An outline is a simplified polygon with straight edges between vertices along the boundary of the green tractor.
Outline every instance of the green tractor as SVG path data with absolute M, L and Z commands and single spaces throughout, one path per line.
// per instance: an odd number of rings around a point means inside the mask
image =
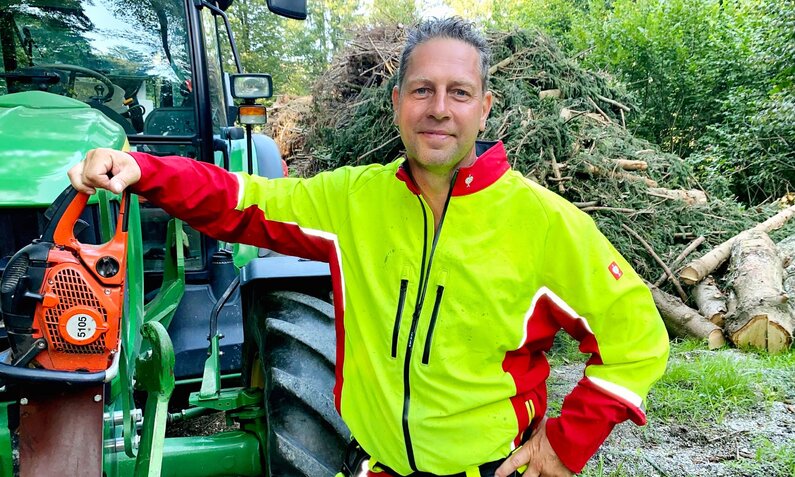
M 253 133 L 251 127 L 264 121 L 265 110 L 254 102 L 273 93 L 269 75 L 243 73 L 227 15 L 232 0 L 0 0 L 0 273 L 0 476 L 300 476 L 333 476 L 340 467 L 349 435 L 333 404 L 335 330 L 328 264 L 275 254 L 268 250 L 215 241 L 134 195 L 115 196 L 102 190 L 90 198 L 70 188 L 65 172 L 94 147 L 130 149 L 163 156 L 178 155 L 276 179 L 285 173 L 276 145 L 269 137 Z M 214 434 L 165 437 L 173 424 L 224 412 L 226 429 Z M 306 18 L 306 0 L 267 0 L 270 11 L 294 19 Z

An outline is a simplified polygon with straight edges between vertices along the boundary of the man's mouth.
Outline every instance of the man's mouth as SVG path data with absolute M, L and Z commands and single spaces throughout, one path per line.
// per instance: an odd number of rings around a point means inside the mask
M 421 135 L 431 139 L 443 139 L 454 136 L 450 133 L 445 131 L 437 130 L 428 130 L 426 131 L 421 131 L 420 133 Z

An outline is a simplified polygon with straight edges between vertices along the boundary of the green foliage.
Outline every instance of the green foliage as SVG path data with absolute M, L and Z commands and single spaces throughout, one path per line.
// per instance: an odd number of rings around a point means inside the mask
M 620 462 L 614 470 L 607 470 L 604 461 L 603 455 L 599 454 L 586 467 L 579 475 L 583 477 L 630 477 L 634 475 L 632 471 L 632 465 L 628 464 L 627 466 L 629 470 L 624 470 L 624 461 Z
M 641 107 L 638 115 L 633 116 L 632 123 L 638 134 L 662 146 L 668 151 L 682 155 L 691 151 L 702 127 L 713 122 L 718 109 L 716 103 L 721 95 L 715 94 L 725 87 L 725 82 L 741 74 L 737 64 L 726 60 L 733 59 L 742 54 L 741 45 L 726 40 L 731 33 L 728 29 L 734 18 L 731 9 L 721 7 L 721 0 L 674 0 L 662 2 L 654 0 L 616 0 L 612 5 L 612 10 L 602 8 L 586 21 L 578 24 L 572 34 L 578 42 L 578 48 L 593 48 L 586 58 L 590 65 L 607 68 L 619 74 L 637 97 Z
M 791 0 L 783 2 L 764 0 L 753 10 L 754 17 L 746 26 L 745 34 L 749 37 L 750 53 L 748 60 L 738 59 L 750 73 L 749 80 L 737 85 L 722 97 L 719 106 L 720 114 L 715 123 L 708 125 L 702 138 L 698 141 L 699 149 L 689 160 L 704 179 L 704 183 L 717 190 L 721 188 L 749 202 L 758 202 L 782 195 L 795 187 L 795 66 L 795 3 Z
M 493 2 L 492 14 L 487 23 L 492 29 L 509 31 L 518 27 L 524 29 L 539 30 L 559 41 L 566 49 L 573 47 L 570 33 L 573 26 L 584 22 L 590 13 L 589 0 L 505 0 L 503 1 Z
M 374 0 L 372 6 L 370 16 L 370 23 L 376 25 L 381 24 L 390 25 L 399 24 L 410 25 L 415 23 L 419 18 L 416 2 L 412 0 L 408 1 L 398 2 L 391 0 Z
M 615 0 L 609 9 L 594 1 L 588 21 L 576 22 L 568 36 L 578 48 L 592 48 L 586 60 L 594 67 L 606 68 L 626 82 L 640 105 L 639 113 L 630 117 L 632 126 L 639 135 L 659 144 L 666 150 L 685 156 L 695 153 L 690 161 L 705 189 L 720 196 L 734 195 L 749 203 L 757 203 L 782 194 L 795 184 L 794 125 L 795 31 L 795 1 L 743 0 L 734 3 L 717 0 Z

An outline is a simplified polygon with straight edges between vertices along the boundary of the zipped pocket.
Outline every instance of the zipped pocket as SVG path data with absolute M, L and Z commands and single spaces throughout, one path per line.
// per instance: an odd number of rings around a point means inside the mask
M 404 308 L 408 283 L 408 279 L 402 279 L 400 283 L 400 288 L 397 309 L 395 318 L 392 338 L 391 355 L 392 359 L 397 357 L 397 348 L 400 328 L 401 320 Z
M 428 333 L 427 334 L 422 360 L 422 364 L 428 365 L 432 338 L 436 323 L 445 286 L 439 285 L 436 291 L 436 296 L 429 325 Z

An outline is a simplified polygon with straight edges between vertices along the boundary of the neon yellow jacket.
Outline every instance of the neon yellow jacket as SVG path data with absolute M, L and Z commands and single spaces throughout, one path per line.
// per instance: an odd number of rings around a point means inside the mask
M 342 168 L 307 179 L 271 179 L 231 174 L 207 164 L 135 154 L 144 174 L 136 190 L 206 233 L 221 239 L 269 247 L 277 251 L 331 262 L 338 336 L 335 404 L 358 442 L 378 461 L 405 475 L 417 470 L 443 475 L 457 473 L 506 456 L 521 443 L 526 428 L 539 422 L 546 410 L 547 352 L 561 327 L 580 342 L 580 350 L 591 355 L 583 378 L 564 402 L 561 417 L 548 420 L 547 431 L 552 446 L 570 470 L 579 471 L 617 423 L 628 419 L 644 424 L 642 403 L 653 382 L 663 374 L 668 352 L 668 338 L 648 290 L 639 277 L 598 231 L 591 219 L 566 201 L 510 169 L 501 142 L 481 153 L 473 166 L 458 171 L 439 231 L 435 236 L 432 214 L 400 159 L 390 164 Z

